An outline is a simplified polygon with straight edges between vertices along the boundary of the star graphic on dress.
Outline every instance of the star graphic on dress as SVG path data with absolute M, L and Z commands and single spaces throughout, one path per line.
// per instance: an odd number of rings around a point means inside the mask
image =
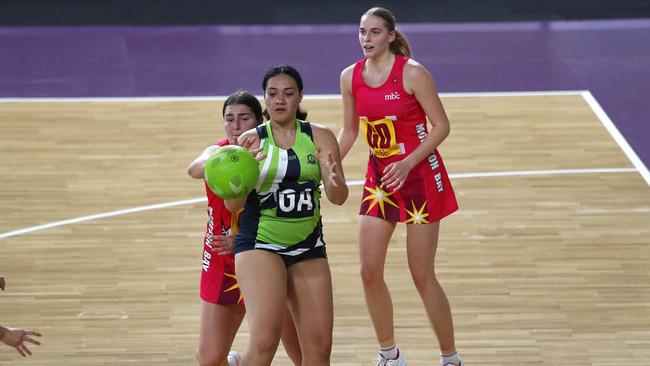
M 375 205 L 379 204 L 382 213 L 382 217 L 386 218 L 385 217 L 384 203 L 392 204 L 395 207 L 400 208 L 394 201 L 389 198 L 394 192 L 386 193 L 380 186 L 376 186 L 376 189 L 371 188 L 366 186 L 365 189 L 371 194 L 364 198 L 362 202 L 369 201 L 367 200 L 372 200 L 372 201 L 366 213 L 367 214 L 372 210 Z
M 229 288 L 223 291 L 226 292 L 233 291 L 240 288 L 235 274 L 224 273 L 225 276 L 232 278 L 235 280 L 235 284 Z M 238 300 L 237 303 L 240 304 L 243 298 L 243 295 L 240 290 L 240 295 Z
M 412 202 L 413 212 L 412 212 L 407 209 L 408 215 L 409 213 L 410 218 L 406 220 L 406 223 L 413 222 L 411 223 L 418 224 L 423 224 L 421 223 L 427 224 L 430 222 L 425 219 L 430 215 L 428 213 L 424 213 L 425 208 L 426 206 L 426 202 L 423 203 L 422 207 L 418 210 L 415 205 L 413 201 Z

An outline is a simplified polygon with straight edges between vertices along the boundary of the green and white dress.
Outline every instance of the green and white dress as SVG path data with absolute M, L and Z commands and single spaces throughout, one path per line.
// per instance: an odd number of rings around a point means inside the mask
M 324 242 L 322 236 L 322 227 L 320 211 L 320 190 L 321 174 L 311 127 L 308 122 L 296 120 L 296 135 L 294 145 L 286 150 L 278 147 L 273 138 L 271 123 L 268 122 L 256 128 L 262 149 L 261 154 L 267 154 L 267 159 L 260 161 L 260 174 L 256 188 L 247 198 L 244 210 L 240 217 L 240 230 L 236 238 L 234 253 L 255 249 L 260 249 L 274 252 L 286 257 L 297 257 L 311 249 L 322 247 L 324 257 Z

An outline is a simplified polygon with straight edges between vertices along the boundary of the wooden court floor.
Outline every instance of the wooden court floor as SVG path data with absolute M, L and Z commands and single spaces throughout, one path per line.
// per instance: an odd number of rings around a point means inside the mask
M 0 103 L 0 236 L 0 273 L 7 281 L 6 291 L 0 293 L 0 324 L 37 329 L 43 333 L 42 346 L 33 346 L 34 356 L 23 360 L 14 350 L 0 344 L 0 365 L 193 365 L 198 335 L 200 254 L 206 217 L 203 201 L 92 220 L 7 237 L 15 230 L 99 213 L 203 197 L 203 185 L 187 176 L 184 168 L 203 148 L 221 136 L 220 101 L 149 101 Z M 436 270 L 452 304 L 457 344 L 469 365 L 601 365 L 650 365 L 650 189 L 580 94 L 569 95 L 534 95 L 450 96 L 443 99 L 452 124 L 452 133 L 440 149 L 455 187 L 461 210 L 442 222 Z M 353 366 L 370 365 L 376 353 L 374 334 L 366 311 L 358 273 L 356 236 L 361 187 L 353 184 L 348 202 L 339 208 L 323 201 L 325 233 L 334 281 L 335 319 L 332 364 Z M 405 228 L 399 227 L 390 246 L 386 274 L 394 302 L 397 341 L 413 365 L 437 365 L 437 346 L 405 264 Z M 338 99 L 312 99 L 302 102 L 313 120 L 337 130 L 341 117 Z M 361 181 L 367 152 L 360 140 L 344 163 L 349 182 Z M 245 321 L 233 347 L 244 351 L 248 335 Z M 290 365 L 280 347 L 274 365 Z

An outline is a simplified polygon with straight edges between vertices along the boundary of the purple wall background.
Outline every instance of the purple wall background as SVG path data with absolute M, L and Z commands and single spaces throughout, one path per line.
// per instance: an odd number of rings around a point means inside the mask
M 0 27 L 0 98 L 71 97 L 200 96 L 226 95 L 236 89 L 243 88 L 261 95 L 261 78 L 266 68 L 279 63 L 292 64 L 302 72 L 307 94 L 338 94 L 338 77 L 341 70 L 361 56 L 356 36 L 357 24 L 344 25 L 239 26 L 49 27 Z M 401 24 L 401 28 L 410 40 L 415 58 L 430 70 L 442 92 L 546 91 L 569 90 L 590 90 L 647 167 L 650 163 L 650 104 L 647 100 L 650 92 L 650 19 L 632 20 L 508 22 L 484 23 Z

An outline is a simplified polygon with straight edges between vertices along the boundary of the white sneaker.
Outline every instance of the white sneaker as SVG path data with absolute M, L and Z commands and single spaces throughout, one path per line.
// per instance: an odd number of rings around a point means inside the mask
M 406 366 L 407 364 L 407 360 L 405 354 L 400 351 L 398 351 L 398 358 L 396 359 L 387 359 L 383 358 L 380 354 L 379 356 L 376 360 L 376 366 Z
M 230 351 L 227 357 L 227 361 L 229 365 L 230 366 L 239 366 L 241 362 L 241 354 L 235 351 Z
M 462 358 L 458 364 L 452 363 L 445 363 L 441 365 L 443 366 L 468 366 L 463 362 Z

